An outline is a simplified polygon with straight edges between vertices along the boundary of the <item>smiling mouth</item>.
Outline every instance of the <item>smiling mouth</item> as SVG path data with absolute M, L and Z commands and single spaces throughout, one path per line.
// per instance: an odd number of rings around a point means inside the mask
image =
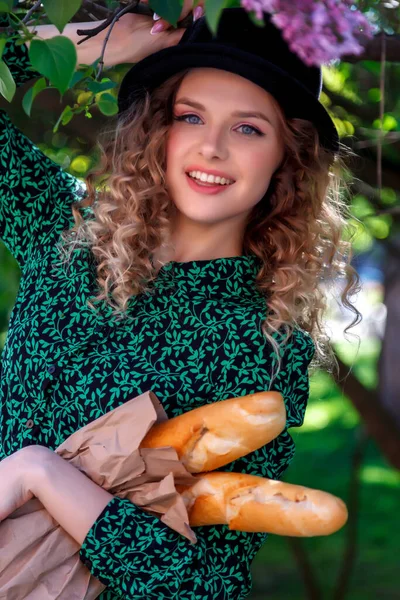
M 223 187 L 228 187 L 232 185 L 233 185 L 234 181 L 231 183 L 226 184 L 222 184 L 215 182 L 204 182 L 197 178 L 190 176 L 188 172 L 186 172 L 186 176 L 197 183 L 199 185 L 206 187 L 213 187 L 218 186 L 222 188 Z

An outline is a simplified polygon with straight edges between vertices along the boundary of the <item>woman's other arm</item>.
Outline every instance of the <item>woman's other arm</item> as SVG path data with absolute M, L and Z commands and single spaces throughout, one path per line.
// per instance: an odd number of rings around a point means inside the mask
M 100 57 L 102 48 L 108 29 L 104 30 L 95 36 L 77 45 L 85 37 L 77 35 L 77 30 L 82 29 L 91 29 L 97 27 L 104 22 L 104 20 L 79 23 L 68 23 L 61 34 L 55 25 L 47 24 L 27 27 L 30 32 L 35 32 L 38 39 L 49 39 L 61 35 L 66 37 L 74 43 L 77 53 L 77 64 L 92 64 L 96 59 Z M 106 46 L 104 57 L 104 67 L 110 67 L 125 62 L 126 46 L 122 41 L 126 28 L 126 20 L 123 16 L 113 29 Z M 25 44 L 29 50 L 30 45 L 29 41 L 25 42 Z M 130 17 L 130 15 L 125 15 L 125 17 Z
M 267 534 L 231 531 L 225 526 L 195 528 L 198 542 L 194 545 L 155 518 L 134 505 L 128 500 L 112 496 L 48 449 L 38 447 L 24 450 L 48 453 L 42 460 L 36 459 L 35 463 L 41 465 L 40 475 L 35 475 L 35 467 L 27 470 L 31 479 L 30 487 L 63 528 L 82 545 L 80 553 L 81 559 L 93 574 L 116 594 L 127 600 L 141 600 L 177 597 L 184 599 L 195 597 L 214 597 L 224 600 L 245 598 L 250 588 L 250 563 L 266 538 Z M 273 387 L 283 393 L 287 409 L 289 426 L 301 426 L 308 397 L 308 365 L 314 353 L 314 347 L 311 337 L 297 330 L 286 348 L 282 370 Z M 281 478 L 294 454 L 294 443 L 286 430 L 269 444 L 219 470 L 241 472 L 276 479 Z
M 247 595 L 250 587 L 250 562 L 267 535 L 261 534 L 231 531 L 226 526 L 204 527 L 195 528 L 198 541 L 194 545 L 159 520 L 134 505 L 128 500 L 112 496 L 55 453 L 42 446 L 26 447 L 0 462 L 0 519 L 4 519 L 33 496 L 37 496 L 51 515 L 82 546 L 80 555 L 82 561 L 92 573 L 122 599 L 127 600 L 157 600 L 176 597 L 185 600 L 196 597 L 224 600 L 239 600 Z

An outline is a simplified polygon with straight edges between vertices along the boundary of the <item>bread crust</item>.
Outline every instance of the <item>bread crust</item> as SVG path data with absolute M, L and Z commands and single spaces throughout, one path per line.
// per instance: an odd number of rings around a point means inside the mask
M 237 398 L 233 398 L 205 405 L 153 426 L 140 445 L 141 448 L 150 448 L 172 446 L 187 469 L 192 473 L 208 472 L 221 467 L 267 444 L 282 432 L 286 423 L 286 411 L 282 395 L 278 392 L 270 391 L 252 394 Z
M 281 535 L 297 537 L 308 537 L 329 535 L 339 530 L 346 523 L 348 516 L 346 505 L 341 499 L 329 493 L 302 486 L 241 473 L 217 472 L 194 476 L 200 481 L 189 487 L 177 486 L 187 507 L 191 526 L 227 524 L 230 529 L 253 532 L 265 532 Z

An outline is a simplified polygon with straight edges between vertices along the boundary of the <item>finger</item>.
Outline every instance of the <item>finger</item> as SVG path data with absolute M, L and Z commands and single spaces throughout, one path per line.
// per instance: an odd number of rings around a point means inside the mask
M 193 22 L 197 21 L 198 19 L 204 15 L 204 10 L 202 6 L 198 6 L 194 9 L 193 16 Z
M 150 32 L 152 35 L 165 31 L 171 27 L 169 23 L 163 19 L 158 19 L 155 23 L 151 29 Z
M 193 10 L 193 20 L 196 20 L 201 17 L 204 13 L 204 1 L 206 0 L 201 0 L 197 3 L 195 8 L 193 8 L 193 0 L 185 0 L 183 6 L 182 11 L 178 19 L 178 22 L 181 21 Z M 151 34 L 158 33 L 168 30 L 172 28 L 174 29 L 172 25 L 167 21 L 155 13 L 154 12 L 153 19 L 156 23 L 163 23 L 157 28 L 152 27 Z

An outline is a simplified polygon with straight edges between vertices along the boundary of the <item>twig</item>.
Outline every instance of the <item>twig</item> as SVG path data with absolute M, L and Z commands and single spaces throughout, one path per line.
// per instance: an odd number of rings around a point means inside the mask
M 85 35 L 86 37 L 76 43 L 79 45 L 88 39 L 97 35 L 102 31 L 106 29 L 112 24 L 117 15 L 117 20 L 124 14 L 130 12 L 138 14 L 142 14 L 148 16 L 152 16 L 154 12 L 151 8 L 137 0 L 128 5 L 122 8 L 117 8 L 114 12 L 109 15 L 103 23 L 94 28 L 90 29 L 78 29 L 76 33 L 80 36 Z
M 333 378 L 350 400 L 358 412 L 367 429 L 368 434 L 377 444 L 387 461 L 396 469 L 400 469 L 400 441 L 399 430 L 396 422 L 389 413 L 386 407 L 380 403 L 378 394 L 376 390 L 366 388 L 354 375 L 351 368 L 343 362 L 339 356 L 335 352 L 335 357 L 339 366 L 339 374 L 333 373 Z M 391 245 L 390 240 L 386 238 L 384 241 L 385 250 L 391 251 Z M 393 250 L 398 256 L 398 248 Z
M 38 0 L 28 11 L 22 20 L 21 23 L 26 24 L 29 19 L 30 19 L 31 15 L 39 9 L 42 3 L 42 1 L 40 0 Z
M 341 57 L 341 62 L 358 63 L 367 60 L 379 62 L 380 58 L 382 44 L 381 40 L 381 36 L 385 35 L 386 53 L 386 61 L 396 63 L 400 62 L 400 34 L 385 34 L 383 30 L 371 39 L 360 43 L 364 48 L 363 53 L 356 55 L 349 54 Z
M 306 590 L 308 600 L 322 600 L 322 593 L 313 570 L 312 565 L 308 557 L 301 539 L 299 538 L 292 538 L 288 537 L 287 540 L 295 559 L 301 573 Z
M 94 8 L 97 11 L 105 17 L 103 18 L 108 18 L 110 15 L 112 11 L 109 9 L 93 1 L 89 0 L 83 0 L 82 5 L 82 6 L 86 11 L 87 12 Z M 97 21 L 97 18 L 93 19 Z
M 385 67 L 386 45 L 386 39 L 385 32 L 382 30 L 381 49 L 380 72 L 380 134 L 378 138 L 377 153 L 377 186 L 381 194 L 382 188 L 382 139 L 384 134 L 383 130 L 384 103 L 385 99 Z
M 361 180 L 354 178 L 351 184 L 353 191 L 354 189 L 355 194 L 359 193 L 366 196 L 370 201 L 375 209 L 373 213 L 365 215 L 364 218 L 366 218 L 384 214 L 389 214 L 397 218 L 400 214 L 400 206 L 387 207 L 384 202 L 381 194 L 376 191 L 376 189 L 365 182 Z
M 349 498 L 347 503 L 349 514 L 349 519 L 346 528 L 346 535 L 347 541 L 345 550 L 343 556 L 342 563 L 335 589 L 333 595 L 333 600 L 342 600 L 346 597 L 353 568 L 357 553 L 357 529 L 359 513 L 359 496 L 361 484 L 360 479 L 360 471 L 365 454 L 369 438 L 364 425 L 361 425 L 357 431 L 358 439 L 357 439 L 352 461 L 351 475 L 349 489 Z
M 105 50 L 113 28 L 116 23 L 122 16 L 130 11 L 133 5 L 129 5 L 126 7 L 118 9 L 116 13 L 113 17 L 110 24 L 105 38 L 103 44 L 100 57 L 97 68 L 96 76 L 96 80 L 100 79 L 104 66 L 104 58 Z M 136 7 L 138 0 L 134 4 L 136 9 Z
M 385 145 L 386 145 L 398 142 L 400 139 L 400 132 L 396 131 L 389 131 L 384 135 Z M 353 147 L 356 149 L 364 148 L 368 147 L 372 147 L 378 144 L 378 138 L 372 139 L 355 142 Z M 360 128 L 359 131 L 364 134 L 376 133 L 375 130 L 371 130 L 367 128 Z

